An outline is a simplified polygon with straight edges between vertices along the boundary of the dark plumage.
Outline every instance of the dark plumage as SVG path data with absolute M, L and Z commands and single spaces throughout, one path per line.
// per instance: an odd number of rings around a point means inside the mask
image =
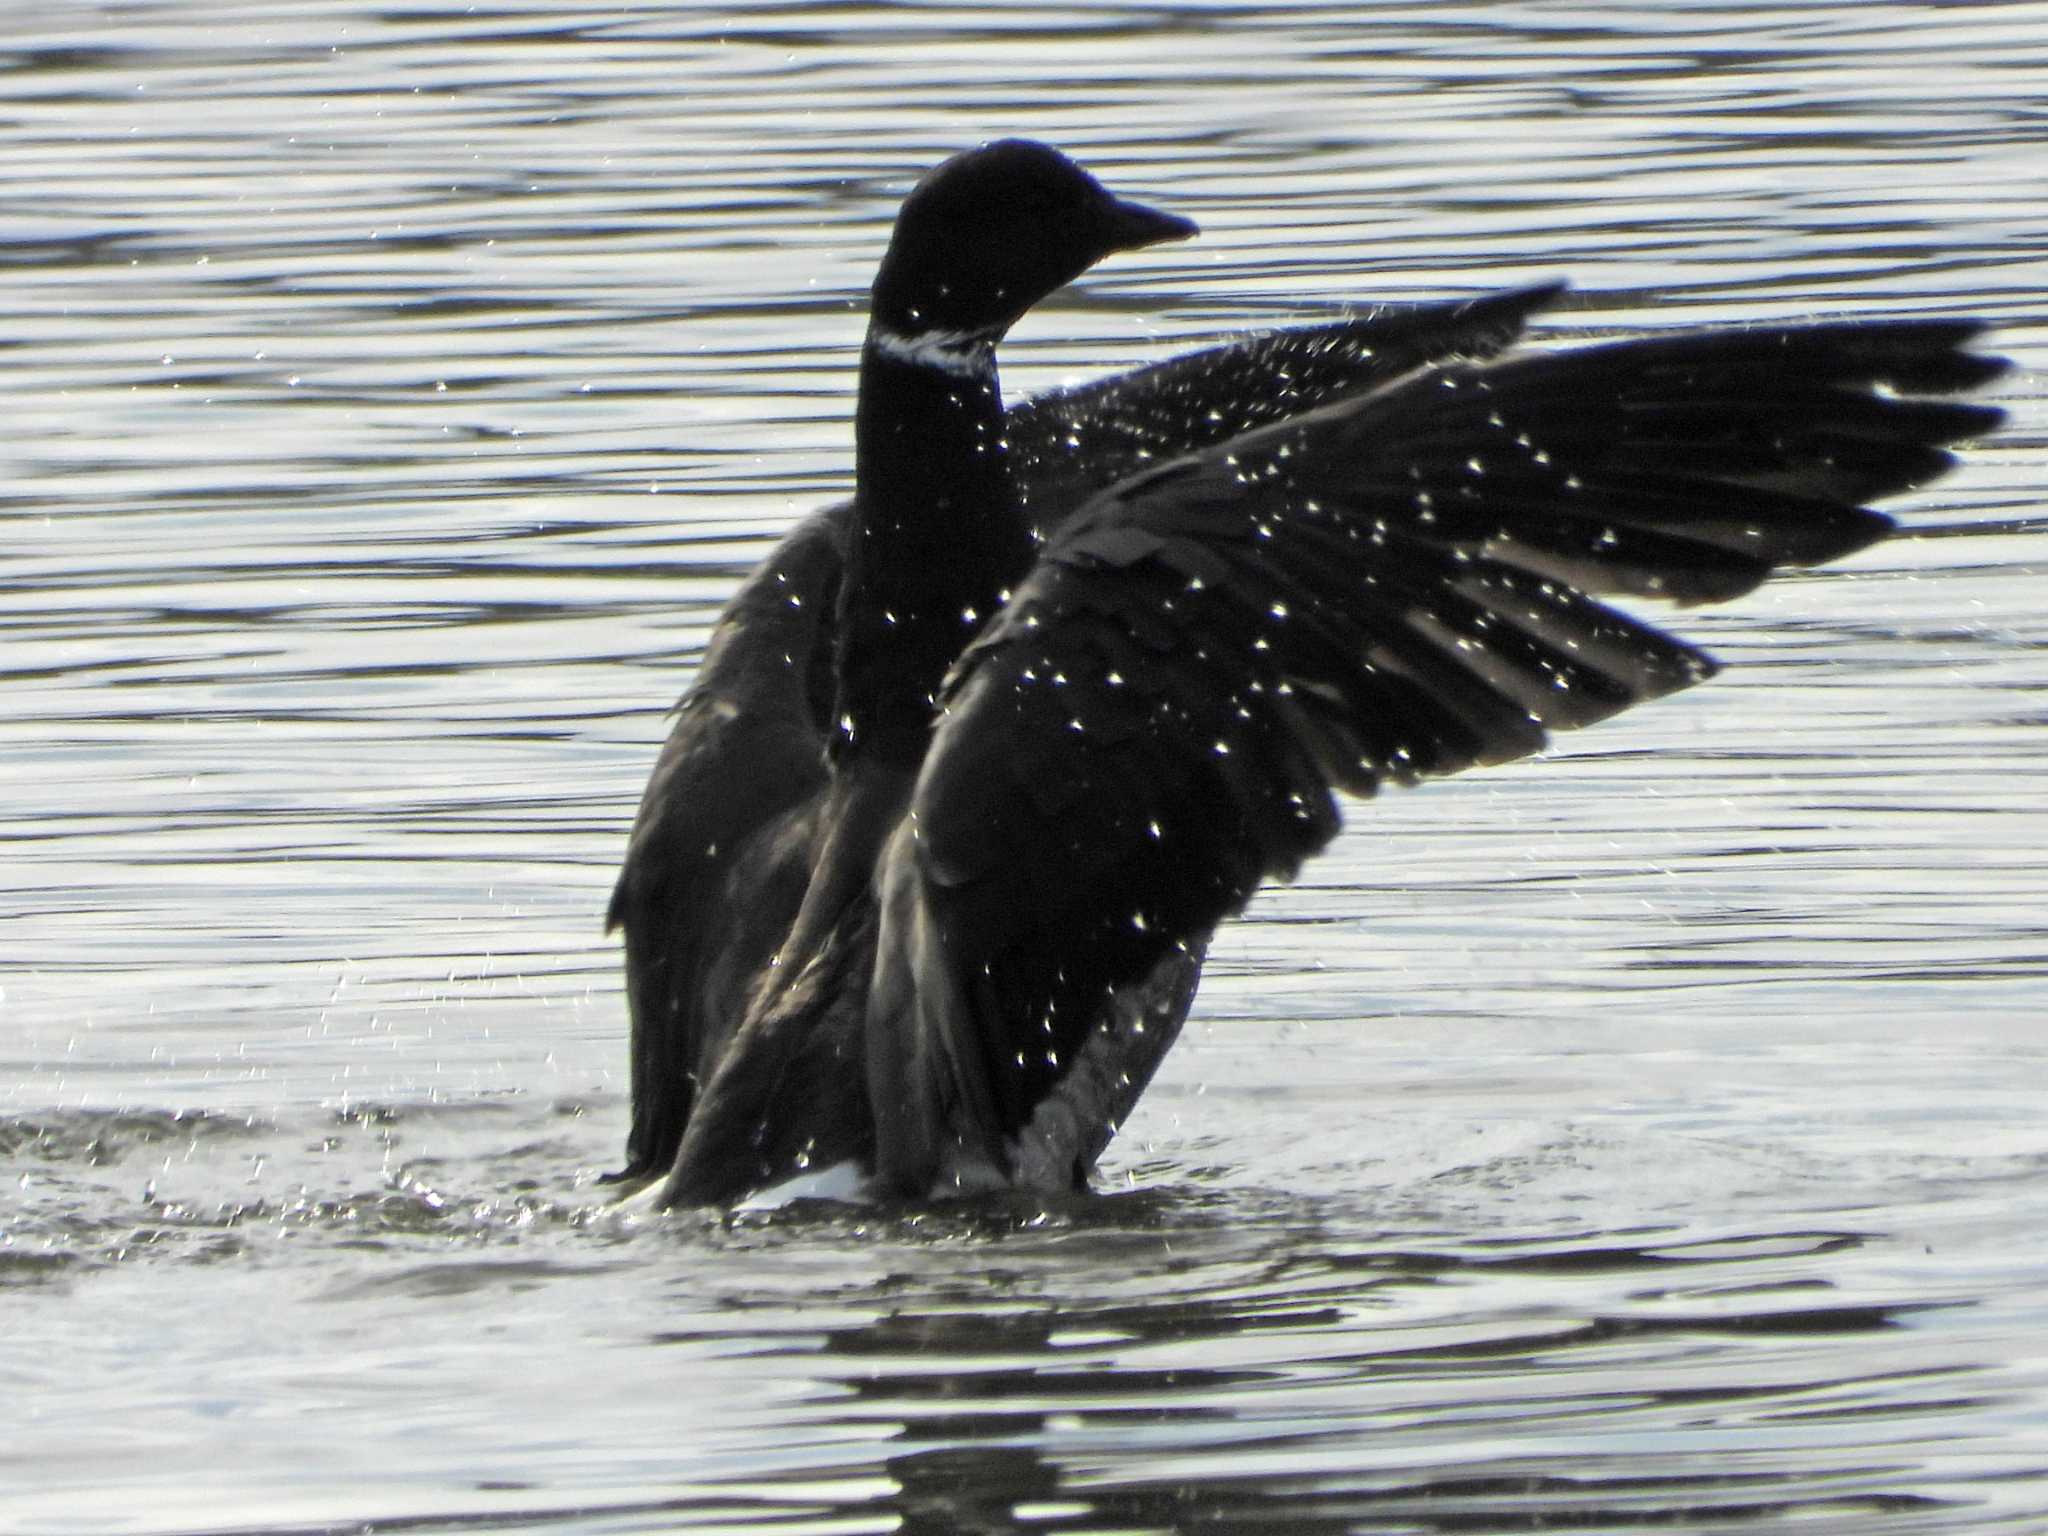
M 1966 351 L 1972 321 L 1840 323 L 1688 334 L 1501 357 L 1559 286 L 1386 312 L 1218 347 L 1004 410 L 993 345 L 1025 309 L 1108 253 L 1194 232 L 1187 223 L 1115 198 L 1054 150 L 1010 140 L 946 161 L 907 200 L 876 283 L 858 407 L 855 498 L 802 523 L 740 588 L 722 619 L 645 796 L 609 916 L 625 929 L 633 1034 L 633 1122 L 623 1179 L 663 1178 L 660 1204 L 726 1201 L 828 1165 L 851 1164 L 863 1189 L 897 1195 L 1080 1185 L 1179 1030 L 1213 926 L 1328 843 L 1340 824 L 1335 797 L 1535 752 L 1551 730 L 1577 727 L 1711 675 L 1709 657 L 1597 600 L 1614 594 L 1696 603 L 1737 597 L 1783 566 L 1828 562 L 1883 537 L 1892 522 L 1863 505 L 1939 475 L 1951 443 L 1989 431 L 2001 413 L 1947 397 L 1985 383 L 2004 364 Z

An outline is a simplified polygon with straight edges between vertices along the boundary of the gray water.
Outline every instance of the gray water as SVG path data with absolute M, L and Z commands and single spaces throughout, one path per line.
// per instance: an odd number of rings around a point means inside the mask
M 1408 4 L 1020 7 L 115 4 L 59 3 L 0 16 L 0 1391 L 0 1532 L 516 1531 L 2048 1531 L 2048 435 L 2048 4 Z M 655 745 L 733 580 L 800 511 L 845 490 L 860 300 L 901 192 L 943 153 L 1006 132 L 1057 141 L 1126 190 L 1202 220 L 1203 240 L 1116 260 L 1027 319 L 1006 351 L 1006 384 L 1026 392 L 1289 318 L 1569 274 L 1578 290 L 1549 337 L 1828 314 L 1983 314 L 2001 324 L 2012 427 L 1903 509 L 1919 535 L 1674 624 L 1733 665 L 1724 677 L 1513 764 L 1356 807 L 1346 839 L 1222 938 L 1195 1021 L 1086 1201 L 884 1216 L 844 1208 L 635 1222 L 606 1212 L 593 1178 L 618 1162 L 625 1125 L 624 1003 L 602 906 Z

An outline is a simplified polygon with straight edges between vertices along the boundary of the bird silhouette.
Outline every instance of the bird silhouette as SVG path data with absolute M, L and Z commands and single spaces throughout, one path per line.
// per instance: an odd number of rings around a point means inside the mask
M 926 175 L 903 205 L 873 287 L 857 400 L 854 497 L 801 523 L 741 586 L 724 612 L 645 793 L 609 916 L 624 931 L 632 1025 L 632 1122 L 622 1180 L 660 1206 L 727 1202 L 769 1190 L 894 1198 L 1080 1188 L 1171 1045 L 1195 993 L 1208 936 L 1267 880 L 1289 878 L 1339 830 L 1338 797 L 1525 756 L 1548 738 L 1711 676 L 1709 656 L 1601 601 L 1617 595 L 1692 604 L 1739 597 L 1781 567 L 1819 565 L 1871 544 L 1894 525 L 1865 503 L 1926 483 L 1953 464 L 1947 446 L 1992 429 L 2000 411 L 1950 397 L 1996 378 L 2004 362 L 1966 350 L 1983 326 L 1967 319 L 1836 322 L 1667 334 L 1553 351 L 1514 347 L 1563 284 L 1398 309 L 1246 339 L 1006 408 L 999 392 L 995 345 L 1028 308 L 1110 254 L 1195 234 L 1192 223 L 1117 197 L 1055 149 L 1013 138 L 955 156 Z

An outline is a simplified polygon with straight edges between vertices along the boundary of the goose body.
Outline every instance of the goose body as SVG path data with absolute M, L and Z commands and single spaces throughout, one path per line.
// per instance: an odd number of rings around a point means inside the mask
M 1560 284 L 1258 336 L 1006 408 L 994 348 L 1022 312 L 1108 254 L 1194 234 L 1191 223 L 1117 197 L 1055 150 L 1011 139 L 945 161 L 906 200 L 874 287 L 857 410 L 854 497 L 801 523 L 741 586 L 721 618 L 643 799 L 609 917 L 626 934 L 634 1115 L 623 1179 L 663 1206 L 730 1202 L 773 1188 L 906 1198 L 1079 1187 L 1159 1065 L 1192 1002 L 1208 935 L 1267 879 L 1289 877 L 1338 830 L 1336 797 L 1529 754 L 1548 737 L 1710 676 L 1708 656 L 1600 601 L 1615 595 L 1693 603 L 1737 597 L 1783 566 L 1824 563 L 1875 541 L 1893 525 L 1865 503 L 1927 481 L 1951 464 L 1946 446 L 1994 426 L 1996 409 L 1954 399 L 2004 366 L 1965 349 L 1981 328 L 1968 320 L 1843 323 L 1690 333 L 1533 354 L 1511 349 Z

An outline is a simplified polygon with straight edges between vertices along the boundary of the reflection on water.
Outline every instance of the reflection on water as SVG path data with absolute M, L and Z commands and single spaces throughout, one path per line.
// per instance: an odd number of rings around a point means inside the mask
M 2041 5 L 1189 6 L 1149 10 L 767 5 L 596 13 L 547 6 L 138 4 L 22 12 L 1 32 L 0 833 L 0 1289 L 0 1531 L 492 1530 L 1494 1530 L 1805 1525 L 1847 1532 L 2035 1530 L 2048 1518 L 2044 1351 L 2044 703 L 2043 204 L 2035 107 L 2048 56 Z M 1912 509 L 1918 537 L 1679 625 L 1734 665 L 1714 685 L 1588 733 L 1559 755 L 1375 803 L 1336 852 L 1227 935 L 1191 1030 L 1112 1160 L 1117 1195 L 1068 1207 L 623 1221 L 595 1199 L 623 1135 L 623 1002 L 599 914 L 653 747 L 731 582 L 795 513 L 843 490 L 858 308 L 897 198 L 942 153 L 1001 131 L 1044 136 L 1206 230 L 1201 242 L 1122 259 L 1026 321 L 1004 354 L 1011 389 L 1040 388 L 1293 315 L 1571 274 L 1579 289 L 1550 336 L 1841 312 L 1986 314 L 2016 358 L 2012 429 Z
M 153 1440 L 196 1456 L 231 1432 L 235 1497 L 269 1529 L 333 1518 L 407 1521 L 452 1505 L 478 1527 L 839 1529 L 1176 1528 L 1453 1531 L 1668 1523 L 1696 1529 L 1795 1515 L 1831 1530 L 1977 1528 L 2038 1509 L 2040 1364 L 2012 1351 L 2038 1319 L 2039 1241 L 1997 1263 L 1973 1256 L 1993 1212 L 2038 1203 L 2043 1159 L 2009 1162 L 2005 1208 L 1974 1177 L 1920 1187 L 1896 1169 L 1870 1178 L 1893 1202 L 1876 1211 L 1839 1162 L 1826 1171 L 1843 1198 L 1828 1224 L 1715 1225 L 1663 1178 L 1650 1149 L 1576 1140 L 1480 1166 L 1406 1167 L 1397 1184 L 1328 1195 L 1170 1172 L 1138 1192 L 1072 1201 L 885 1212 L 814 1204 L 771 1215 L 625 1220 L 563 1184 L 562 1167 L 603 1157 L 616 1128 L 565 1104 L 545 1123 L 514 1102 L 273 1118 L 58 1113 L 9 1127 L 6 1151 L 29 1194 L 0 1275 L 66 1371 L 0 1457 L 54 1491 L 21 1506 L 20 1529 L 43 1526 L 90 1487 L 110 1520 L 153 1529 L 218 1529 L 218 1506 L 139 1467 L 108 1473 L 101 1442 L 131 1421 L 138 1388 L 157 1394 Z M 324 1432 L 376 1466 L 375 1479 L 307 1483 L 303 1415 L 317 1404 Z M 1670 1212 L 1613 1227 L 1598 1218 L 1646 1182 L 1675 1197 Z M 262 1318 L 254 1348 L 223 1338 L 224 1318 Z M 1578 1207 L 1585 1179 L 1610 1183 L 1617 1199 Z

